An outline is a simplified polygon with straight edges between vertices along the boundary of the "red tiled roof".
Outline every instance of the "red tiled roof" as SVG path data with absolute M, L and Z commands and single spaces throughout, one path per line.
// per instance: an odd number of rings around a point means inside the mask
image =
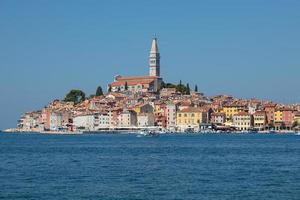
M 264 105 L 265 109 L 267 107 L 276 107 L 276 104 L 269 103 Z
M 124 80 L 120 81 L 119 80 L 117 81 L 116 81 L 112 83 L 111 84 L 112 87 L 123 86 L 127 83 L 128 86 L 132 86 L 140 84 L 143 85 L 152 83 L 155 80 L 136 80 L 122 81 Z
M 108 94 L 118 98 L 126 98 L 126 95 L 125 95 L 121 93 L 118 93 L 112 92 Z
M 116 80 L 119 81 L 135 81 L 149 79 L 154 80 L 160 78 L 157 76 L 133 76 L 131 77 L 117 77 Z
M 188 107 L 190 108 L 185 108 L 180 111 L 181 112 L 207 112 L 207 110 L 203 108 L 199 107 Z

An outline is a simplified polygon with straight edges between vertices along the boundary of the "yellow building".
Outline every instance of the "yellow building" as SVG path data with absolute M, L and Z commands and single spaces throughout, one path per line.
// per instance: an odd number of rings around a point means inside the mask
M 190 108 L 181 109 L 183 110 L 177 112 L 176 124 L 179 131 L 187 131 L 185 130 L 199 131 L 199 127 L 200 123 L 207 123 L 208 117 L 208 112 L 204 109 L 200 108 L 188 107 Z
M 297 122 L 300 126 L 300 112 L 296 112 L 294 115 L 293 120 L 293 122 Z
M 226 121 L 232 121 L 234 115 L 239 114 L 237 113 L 245 111 L 246 107 L 246 106 L 239 104 L 227 104 L 229 105 L 224 105 L 222 110 L 220 111 L 223 112 L 226 114 Z
M 280 110 L 276 110 L 274 113 L 274 122 L 282 122 L 283 121 L 282 118 L 282 111 Z
M 264 130 L 266 126 L 267 120 L 265 111 L 258 111 L 254 113 L 253 116 L 254 123 L 253 124 L 255 129 L 258 130 Z

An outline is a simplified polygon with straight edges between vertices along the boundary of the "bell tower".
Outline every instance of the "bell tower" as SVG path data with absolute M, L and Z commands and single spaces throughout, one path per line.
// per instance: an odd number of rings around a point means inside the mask
M 149 64 L 150 71 L 149 74 L 151 76 L 156 76 L 160 77 L 160 54 L 158 48 L 157 42 L 157 38 L 155 36 L 152 41 L 151 50 L 150 49 Z

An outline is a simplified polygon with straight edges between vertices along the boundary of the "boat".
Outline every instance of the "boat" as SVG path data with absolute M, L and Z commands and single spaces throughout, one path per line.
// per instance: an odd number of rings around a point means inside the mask
M 141 136 L 151 136 L 151 137 L 155 136 L 159 136 L 160 133 L 152 130 L 140 130 L 142 131 L 138 132 L 138 135 Z

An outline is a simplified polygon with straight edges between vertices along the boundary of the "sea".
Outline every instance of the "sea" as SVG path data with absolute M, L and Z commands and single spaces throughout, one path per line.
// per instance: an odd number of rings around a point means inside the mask
M 163 135 L 156 137 L 142 137 L 132 134 L 92 134 L 70 135 L 24 134 L 8 134 L 0 133 L 0 199 L 99 199 L 103 200 L 110 199 L 130 200 L 141 199 L 173 199 L 233 200 L 235 199 L 248 200 L 258 199 L 265 200 L 269 199 L 276 200 L 300 199 L 300 136 L 294 135 L 266 134 L 185 134 Z

